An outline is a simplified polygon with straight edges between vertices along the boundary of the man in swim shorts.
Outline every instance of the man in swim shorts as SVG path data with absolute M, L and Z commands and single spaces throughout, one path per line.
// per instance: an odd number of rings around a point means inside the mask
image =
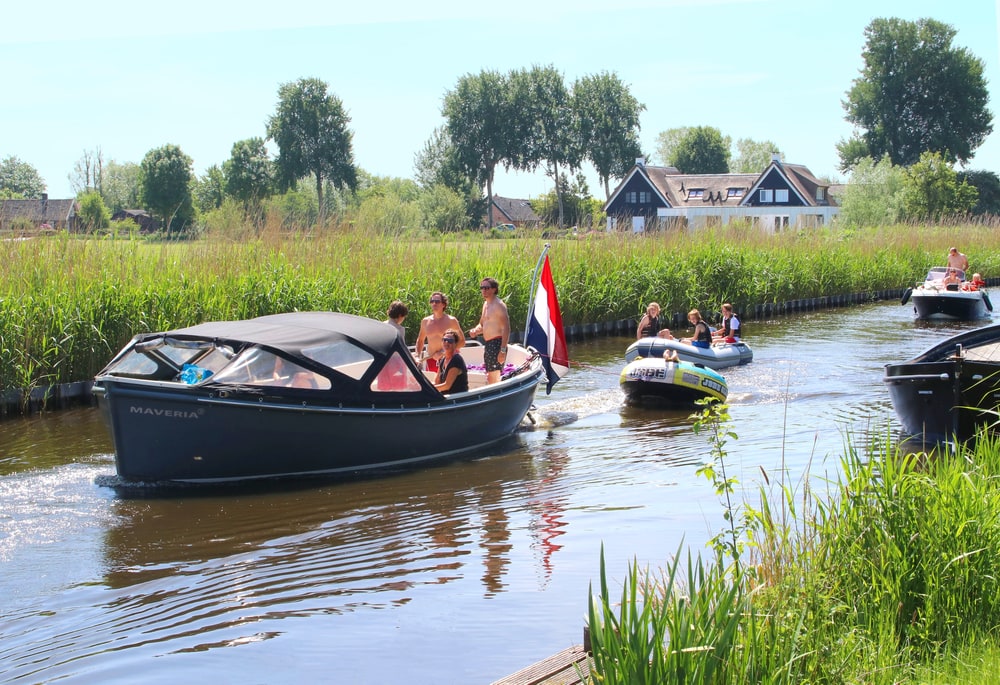
M 498 283 L 494 278 L 488 277 L 482 280 L 480 288 L 483 299 L 483 304 L 480 323 L 468 331 L 470 338 L 482 335 L 485 341 L 484 362 L 487 374 L 487 383 L 495 383 L 500 381 L 504 364 L 506 360 L 510 329 L 509 317 L 506 305 L 498 296 Z

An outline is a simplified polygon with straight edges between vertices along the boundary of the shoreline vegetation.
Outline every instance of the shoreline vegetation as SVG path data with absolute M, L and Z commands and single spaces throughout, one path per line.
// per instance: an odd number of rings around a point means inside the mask
M 593 680 L 606 685 L 650 683 L 867 683 L 877 685 L 1000 682 L 995 666 L 1000 660 L 1000 575 L 1000 440 L 987 434 L 955 450 L 912 454 L 893 444 L 889 436 L 847 436 L 838 478 L 817 491 L 807 475 L 792 484 L 783 473 L 762 473 L 755 498 L 744 488 L 741 502 L 736 481 L 726 476 L 726 440 L 733 438 L 725 405 L 705 407 L 695 425 L 707 431 L 712 453 L 700 472 L 715 484 L 725 522 L 704 556 L 683 548 L 658 572 L 631 563 L 619 593 L 610 590 L 602 551 L 598 587 L 591 589 L 588 619 Z
M 769 234 L 741 224 L 705 230 L 652 232 L 647 234 L 520 232 L 514 237 L 492 238 L 495 234 L 393 235 L 356 227 L 290 234 L 272 230 L 242 241 L 210 236 L 188 242 L 155 242 L 140 238 L 91 237 L 62 234 L 34 238 L 0 240 L 0 254 L 5 276 L 0 284 L 0 398 L 90 380 L 135 333 L 183 327 L 208 320 L 234 320 L 287 311 L 331 310 L 384 319 L 389 302 L 399 298 L 411 308 L 405 324 L 409 341 L 414 339 L 430 293 L 439 289 L 450 296 L 449 312 L 469 327 L 480 316 L 479 280 L 488 275 L 497 278 L 515 331 L 524 329 L 532 274 L 539 254 L 547 242 L 564 323 L 568 327 L 637 318 L 650 300 L 659 302 L 670 324 L 694 307 L 710 315 L 728 300 L 748 321 L 781 313 L 775 305 L 805 299 L 899 292 L 922 278 L 928 267 L 943 263 L 951 244 L 968 254 L 974 270 L 988 278 L 1000 275 L 1000 235 L 992 225 L 970 223 L 947 226 L 900 225 L 859 231 L 828 228 Z

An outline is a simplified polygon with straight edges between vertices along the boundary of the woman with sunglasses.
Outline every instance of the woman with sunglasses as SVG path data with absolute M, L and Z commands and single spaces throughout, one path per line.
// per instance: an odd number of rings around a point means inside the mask
M 442 337 L 449 328 L 458 331 L 457 337 L 456 350 L 461 348 L 465 344 L 465 339 L 461 332 L 461 326 L 457 319 L 446 312 L 448 304 L 448 298 L 443 293 L 435 291 L 431 296 L 429 302 L 433 312 L 421 320 L 420 328 L 414 347 L 414 352 L 418 361 L 426 360 L 426 370 L 434 372 L 438 370 L 439 361 L 443 354 Z
M 464 392 L 468 390 L 468 374 L 467 367 L 463 358 L 457 351 L 460 332 L 456 329 L 450 328 L 445 331 L 441 339 L 444 352 L 438 366 L 437 382 L 433 385 L 442 393 L 453 393 Z

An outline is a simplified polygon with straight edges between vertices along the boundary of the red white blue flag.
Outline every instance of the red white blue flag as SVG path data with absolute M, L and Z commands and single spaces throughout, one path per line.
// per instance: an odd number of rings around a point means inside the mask
M 548 256 L 546 255 L 529 319 L 526 343 L 540 353 L 547 377 L 546 395 L 550 393 L 553 386 L 569 369 L 569 362 L 564 330 L 555 287 L 550 268 Z

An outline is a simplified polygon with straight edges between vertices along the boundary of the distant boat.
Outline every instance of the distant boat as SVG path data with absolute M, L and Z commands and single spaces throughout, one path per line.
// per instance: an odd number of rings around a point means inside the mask
M 630 362 L 639 357 L 650 358 L 662 358 L 667 350 L 675 352 L 681 361 L 702 365 L 715 370 L 750 363 L 753 359 L 753 351 L 746 343 L 739 341 L 729 343 L 725 342 L 714 343 L 708 348 L 697 347 L 680 341 L 657 337 L 645 337 L 634 342 L 626 349 L 626 361 Z
M 901 423 L 904 438 L 916 438 L 928 444 L 970 440 L 981 427 L 998 425 L 1000 405 L 1000 325 L 991 325 L 958 334 L 938 343 L 910 360 L 887 364 L 883 380 L 887 385 L 892 404 Z
M 965 279 L 965 272 L 961 269 L 941 266 L 930 269 L 923 282 L 912 288 L 907 289 L 901 299 L 901 304 L 905 305 L 909 300 L 913 303 L 915 318 L 919 320 L 973 320 L 990 318 L 993 307 L 985 286 Z M 953 282 L 947 284 L 946 279 L 949 270 L 954 272 Z
M 485 385 L 485 372 L 469 370 L 469 392 L 441 395 L 426 372 L 422 372 L 392 326 L 382 322 L 342 313 L 306 312 L 270 315 L 242 321 L 207 322 L 187 328 L 136 335 L 95 378 L 94 390 L 113 437 L 118 478 L 127 483 L 217 483 L 285 477 L 303 478 L 407 466 L 477 452 L 512 435 L 532 405 L 536 388 L 545 373 L 541 356 L 520 345 L 508 344 L 507 369 L 499 383 Z M 460 352 L 469 367 L 483 365 L 483 347 L 470 342 Z

